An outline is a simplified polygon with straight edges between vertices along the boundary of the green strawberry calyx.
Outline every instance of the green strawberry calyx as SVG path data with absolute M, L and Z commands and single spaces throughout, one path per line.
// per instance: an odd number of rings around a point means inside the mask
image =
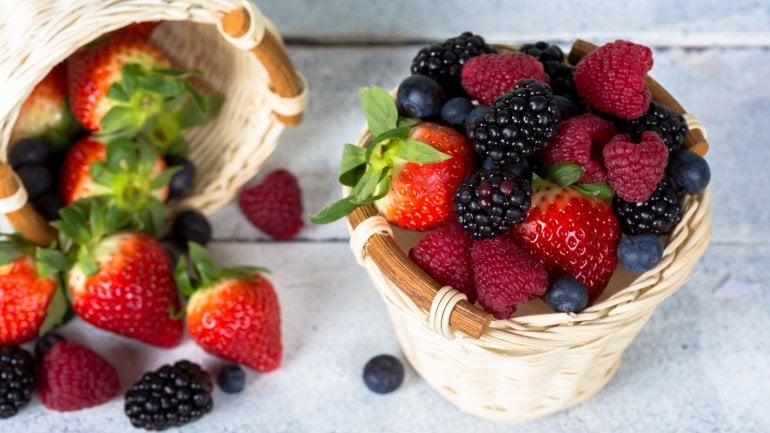
M 188 245 L 189 259 L 192 264 L 195 275 L 195 279 L 191 279 L 190 272 L 187 262 L 184 257 L 180 258 L 175 269 L 174 275 L 176 283 L 183 296 L 190 298 L 195 292 L 208 289 L 224 279 L 230 279 L 255 280 L 259 278 L 259 274 L 270 272 L 266 269 L 261 267 L 249 266 L 242 266 L 222 268 L 216 268 L 205 248 L 199 244 L 191 241 Z
M 549 180 L 562 188 L 571 187 L 585 195 L 599 198 L 605 200 L 611 200 L 614 195 L 613 189 L 606 183 L 590 183 L 576 184 L 585 171 L 580 165 L 575 163 L 564 162 L 553 165 L 544 172 L 545 179 Z M 533 188 L 544 181 L 542 177 L 534 176 L 533 181 Z
M 347 215 L 359 206 L 371 203 L 385 196 L 389 192 L 395 161 L 399 160 L 421 164 L 430 164 L 447 160 L 452 157 L 423 142 L 409 138 L 410 129 L 420 123 L 418 119 L 399 117 L 398 109 L 391 95 L 382 88 L 373 86 L 360 89 L 360 98 L 362 110 L 367 121 L 369 131 L 373 137 L 366 148 L 345 143 L 340 168 L 339 180 L 341 184 L 352 188 L 348 196 L 333 203 L 312 217 L 311 221 L 316 224 L 323 224 L 335 221 Z
M 147 69 L 138 64 L 125 64 L 121 71 L 121 79 L 111 85 L 106 96 L 114 104 L 101 120 L 99 138 L 107 142 L 120 138 L 132 139 L 140 137 L 150 143 L 163 154 L 181 155 L 186 151 L 188 144 L 182 134 L 188 128 L 203 125 L 216 116 L 222 104 L 222 98 L 217 95 L 202 95 L 189 83 L 188 78 L 201 75 L 201 71 L 193 71 L 173 69 Z

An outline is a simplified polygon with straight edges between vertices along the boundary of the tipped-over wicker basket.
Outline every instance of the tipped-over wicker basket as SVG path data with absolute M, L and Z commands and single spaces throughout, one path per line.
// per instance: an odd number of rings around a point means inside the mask
M 135 22 L 163 21 L 153 33 L 152 41 L 166 53 L 176 67 L 202 70 L 205 82 L 200 84 L 223 95 L 225 102 L 217 118 L 204 127 L 193 130 L 186 137 L 191 144 L 188 156 L 197 166 L 198 175 L 191 194 L 173 204 L 174 208 L 195 208 L 209 214 L 231 199 L 237 190 L 254 175 L 273 150 L 285 126 L 298 124 L 307 102 L 307 85 L 286 54 L 280 34 L 250 0 L 30 0 L 13 5 L 13 11 L 4 11 L 10 4 L 0 7 L 3 18 L 0 24 L 0 86 L 3 96 L 0 100 L 0 161 L 6 161 L 10 135 L 23 103 L 34 87 L 51 69 L 81 47 L 102 35 Z M 47 245 L 55 236 L 55 231 L 26 202 L 26 194 L 8 165 L 0 162 L 0 212 L 5 214 L 15 229 L 38 244 Z
M 357 208 L 349 217 L 352 250 L 361 265 L 365 267 L 385 301 L 394 329 L 409 362 L 430 385 L 462 410 L 493 420 L 516 422 L 536 418 L 580 403 L 600 391 L 618 369 L 623 351 L 632 341 L 649 318 L 657 305 L 680 287 L 706 249 L 711 236 L 711 193 L 707 189 L 704 193 L 685 198 L 683 219 L 667 240 L 662 261 L 653 270 L 640 274 L 632 274 L 619 268 L 601 298 L 579 314 L 554 313 L 540 300 L 521 305 L 512 319 L 491 321 L 491 316 L 468 302 L 463 294 L 450 287 L 443 287 L 424 273 L 404 253 L 416 240 L 414 233 L 393 229 L 372 205 Z M 704 155 L 708 148 L 703 129 L 692 116 L 687 116 L 691 131 L 684 146 Z M 656 100 L 684 115 L 684 110 L 665 89 L 648 77 L 646 83 Z M 597 47 L 584 41 L 576 41 L 569 55 L 572 64 Z M 364 147 L 371 137 L 365 130 L 356 143 Z

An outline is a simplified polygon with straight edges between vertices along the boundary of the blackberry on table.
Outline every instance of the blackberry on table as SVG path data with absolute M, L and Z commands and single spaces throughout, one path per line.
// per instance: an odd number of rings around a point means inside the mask
M 557 133 L 559 124 L 558 108 L 549 86 L 532 79 L 525 79 L 520 81 L 514 89 L 497 99 L 484 115 L 477 120 L 468 134 L 476 153 L 484 157 L 488 156 L 499 166 L 514 164 L 523 159 L 527 159 L 546 147 L 553 136 Z
M 646 114 L 640 118 L 629 121 L 628 126 L 629 133 L 634 141 L 639 141 L 643 132 L 648 131 L 654 131 L 661 137 L 671 152 L 680 149 L 689 131 L 685 120 L 683 116 L 675 113 L 671 109 L 656 101 L 650 103 L 650 107 Z
M 506 232 L 514 225 L 524 221 L 531 204 L 532 189 L 530 181 L 520 177 L 505 169 L 494 168 L 481 170 L 462 182 L 455 192 L 454 208 L 459 224 L 475 239 L 479 239 L 495 237 Z
M 463 93 L 460 84 L 460 75 L 462 67 L 467 60 L 478 55 L 497 52 L 493 47 L 489 46 L 481 36 L 469 32 L 465 32 L 460 35 L 421 49 L 412 61 L 411 68 L 411 73 L 426 75 L 435 79 L 442 85 L 449 95 L 458 95 Z
M 629 202 L 615 196 L 613 200 L 612 205 L 620 223 L 622 232 L 628 235 L 636 235 L 646 233 L 650 233 L 658 235 L 670 234 L 682 218 L 683 202 L 674 184 L 669 178 L 664 177 L 650 198 L 643 202 Z
M 0 419 L 4 419 L 12 417 L 30 401 L 35 384 L 34 365 L 34 360 L 30 353 L 15 345 L 0 346 Z
M 134 384 L 125 395 L 125 412 L 133 426 L 150 430 L 163 430 L 168 428 L 181 426 L 200 418 L 213 409 L 213 401 L 211 397 L 212 383 L 209 374 L 191 361 L 181 360 L 172 365 L 166 365 L 153 372 L 145 373 L 141 380 Z

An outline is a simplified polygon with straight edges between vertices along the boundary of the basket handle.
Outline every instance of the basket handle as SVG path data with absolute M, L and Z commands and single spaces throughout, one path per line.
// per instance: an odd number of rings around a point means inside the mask
M 307 97 L 307 85 L 296 71 L 280 39 L 268 25 L 264 27 L 260 40 L 256 43 L 249 37 L 253 32 L 258 20 L 265 20 L 254 5 L 234 10 L 226 14 L 220 21 L 220 29 L 230 41 L 245 49 L 249 49 L 260 63 L 266 68 L 270 81 L 270 90 L 288 106 L 281 112 L 274 109 L 277 120 L 288 126 L 296 125 L 300 123 Z M 252 40 L 243 40 L 247 37 Z
M 28 240 L 40 246 L 48 246 L 56 240 L 57 232 L 32 206 L 27 200 L 26 191 L 9 164 L 0 161 L 0 212 L 5 213 L 6 217 L 15 230 Z
M 661 85 L 649 76 L 645 76 L 645 83 L 655 99 L 675 112 L 684 116 L 690 129 L 684 143 L 684 147 L 701 156 L 705 156 L 710 148 L 706 138 L 706 131 L 702 124 L 695 116 L 687 112 L 671 94 Z M 597 45 L 580 39 L 576 39 L 572 46 L 568 56 L 569 63 L 576 65 L 581 58 L 596 49 Z

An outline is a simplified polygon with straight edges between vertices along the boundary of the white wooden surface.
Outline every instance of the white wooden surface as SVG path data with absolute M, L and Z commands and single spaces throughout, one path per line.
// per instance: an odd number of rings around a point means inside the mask
M 219 264 L 256 264 L 269 267 L 282 304 L 285 363 L 277 372 L 265 375 L 249 373 L 247 391 L 234 397 L 215 391 L 215 410 L 202 420 L 179 430 L 186 432 L 499 432 L 766 432 L 770 427 L 769 371 L 770 367 L 770 297 L 767 282 L 770 259 L 770 191 L 770 155 L 765 124 L 770 111 L 770 5 L 762 1 L 716 1 L 672 2 L 633 0 L 621 3 L 589 1 L 578 4 L 550 1 L 440 2 L 376 1 L 372 2 L 287 0 L 259 4 L 288 37 L 290 54 L 311 85 L 310 105 L 303 125 L 287 131 L 263 172 L 283 166 L 300 175 L 307 216 L 340 196 L 335 173 L 342 144 L 355 138 L 364 123 L 356 101 L 358 87 L 372 83 L 391 89 L 408 73 L 408 64 L 419 46 L 409 42 L 443 38 L 467 29 L 485 35 L 492 41 L 527 41 L 542 38 L 564 42 L 577 36 L 601 42 L 622 36 L 655 45 L 654 76 L 707 125 L 712 149 L 708 157 L 713 171 L 714 241 L 688 284 L 661 305 L 624 356 L 621 368 L 603 392 L 584 404 L 547 418 L 513 426 L 496 424 L 457 412 L 409 369 L 404 387 L 385 397 L 368 392 L 361 380 L 363 363 L 378 353 L 401 354 L 379 296 L 348 250 L 344 224 L 306 227 L 293 242 L 273 243 L 250 225 L 232 202 L 212 218 L 216 240 L 210 247 Z M 221 364 L 187 340 L 181 347 L 165 352 L 108 334 L 75 320 L 62 331 L 73 340 L 86 342 L 120 366 L 124 389 L 145 371 L 184 357 L 213 369 Z M 0 422 L 0 432 L 131 431 L 119 398 L 98 408 L 63 415 L 45 410 L 36 400 L 16 418 Z M 756 288 L 728 300 L 714 295 L 715 291 L 730 279 L 756 284 Z

